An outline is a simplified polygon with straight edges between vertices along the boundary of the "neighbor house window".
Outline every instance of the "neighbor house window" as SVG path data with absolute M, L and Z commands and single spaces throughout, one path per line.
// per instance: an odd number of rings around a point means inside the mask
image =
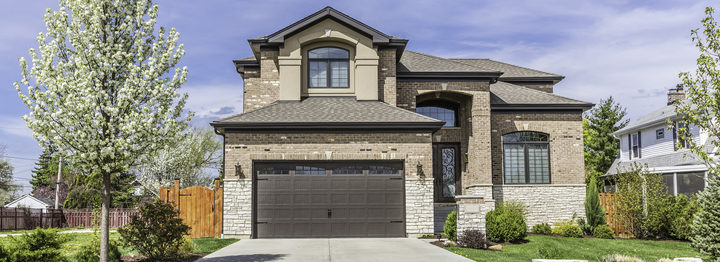
M 663 139 L 664 137 L 664 128 L 661 128 L 656 130 L 656 140 Z
M 459 105 L 455 103 L 447 101 L 439 100 L 432 100 L 430 101 L 422 102 L 418 104 L 416 108 L 416 112 L 422 115 L 437 119 L 445 122 L 444 127 L 456 127 L 460 126 L 458 120 L 458 111 Z
M 548 135 L 543 133 L 537 132 L 522 131 L 503 135 L 504 174 L 504 180 L 506 184 L 533 184 L 550 183 L 549 143 Z
M 630 149 L 630 159 L 635 158 L 640 158 L 641 156 L 641 137 L 639 132 L 637 133 L 631 134 L 629 135 Z
M 675 146 L 674 145 L 675 150 L 677 150 L 690 147 L 689 139 L 688 136 L 690 136 L 690 132 L 685 122 L 677 122 L 676 124 L 675 122 L 675 127 L 673 130 L 673 138 Z M 681 137 L 681 136 L 684 132 L 685 136 L 685 138 Z
M 349 88 L 349 51 L 340 48 L 332 47 L 323 47 L 314 49 L 308 51 L 308 71 L 309 79 L 308 88 Z

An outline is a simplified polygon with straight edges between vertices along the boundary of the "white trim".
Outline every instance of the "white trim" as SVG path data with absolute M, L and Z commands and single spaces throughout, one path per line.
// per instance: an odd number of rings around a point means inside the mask
M 677 172 L 674 172 L 673 175 L 673 195 L 677 196 L 678 192 L 678 187 Z
M 672 173 L 676 172 L 679 173 L 686 172 L 707 171 L 707 166 L 703 165 L 688 165 L 686 166 L 678 166 L 660 167 L 648 168 L 648 172 L 653 173 Z

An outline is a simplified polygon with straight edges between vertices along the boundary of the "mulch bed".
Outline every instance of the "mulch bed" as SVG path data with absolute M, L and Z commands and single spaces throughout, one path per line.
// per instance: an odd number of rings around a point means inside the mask
M 189 254 L 184 257 L 180 258 L 167 260 L 163 260 L 163 261 L 168 262 L 190 262 L 195 261 L 203 257 L 208 254 Z M 134 256 L 126 256 L 122 257 L 122 261 L 125 262 L 144 262 L 148 261 L 145 256 L 140 255 L 136 255 Z

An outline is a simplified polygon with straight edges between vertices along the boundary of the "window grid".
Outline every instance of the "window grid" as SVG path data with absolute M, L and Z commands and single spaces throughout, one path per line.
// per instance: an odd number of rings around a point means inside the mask
M 330 47 L 323 47 L 308 51 L 308 88 L 349 88 L 349 51 L 340 48 Z
M 503 135 L 504 174 L 505 184 L 546 184 L 550 182 L 549 136 L 543 133 L 526 131 L 521 131 Z
M 416 112 L 422 115 L 434 118 L 445 122 L 444 126 L 452 127 L 456 126 L 456 111 L 450 109 L 434 106 L 422 106 L 416 108 Z

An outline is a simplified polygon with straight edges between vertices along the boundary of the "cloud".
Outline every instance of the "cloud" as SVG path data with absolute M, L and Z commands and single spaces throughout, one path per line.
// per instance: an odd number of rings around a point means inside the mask
M 20 116 L 16 116 L 0 115 L 0 132 L 5 135 L 16 136 L 33 139 L 33 133 L 27 126 L 26 122 Z
M 219 118 L 238 113 L 242 106 L 243 97 L 242 82 L 238 80 L 236 84 L 201 85 L 186 85 L 181 92 L 186 92 L 189 97 L 186 109 L 195 113 L 197 118 L 203 118 L 212 117 Z

